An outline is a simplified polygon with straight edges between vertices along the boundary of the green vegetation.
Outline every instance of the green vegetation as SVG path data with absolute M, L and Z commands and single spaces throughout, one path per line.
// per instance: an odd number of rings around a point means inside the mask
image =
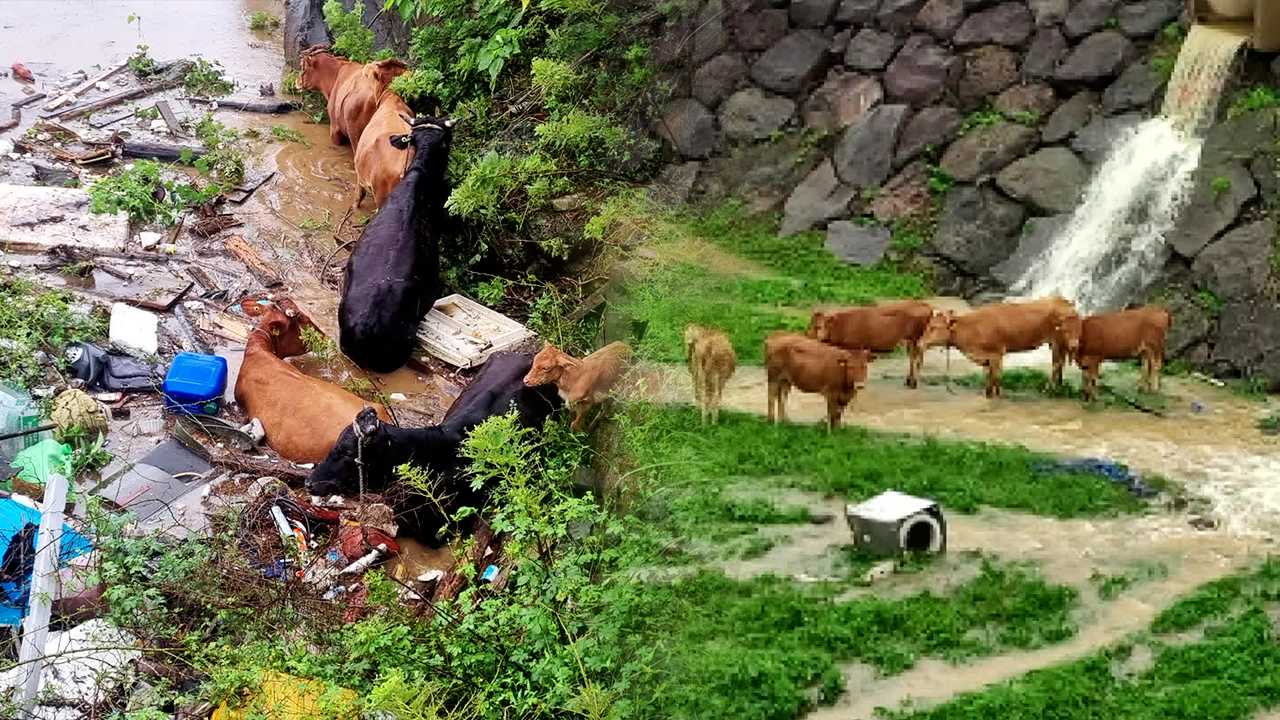
M 1219 316 L 1223 307 L 1223 300 L 1217 293 L 1212 290 L 1205 288 L 1198 288 L 1194 294 L 1194 298 L 1197 303 L 1205 312 L 1208 315 L 1215 318 Z
M 294 129 L 289 128 L 282 124 L 273 124 L 270 129 L 272 136 L 283 141 L 297 143 L 309 148 L 311 144 L 302 133 Z
M 317 360 L 323 363 L 330 363 L 335 359 L 338 353 L 337 344 L 313 327 L 304 327 L 300 332 L 300 337 L 309 352 L 313 354 Z
M 159 116 L 158 108 L 154 106 L 150 107 L 143 107 L 139 106 L 135 108 L 135 113 L 138 117 L 146 119 L 157 119 Z
M 213 119 L 212 113 L 206 113 L 195 125 L 195 131 L 208 152 L 194 160 L 194 165 L 203 173 L 210 174 L 226 184 L 235 185 L 243 180 L 245 167 L 238 132 Z M 190 158 L 184 157 L 184 162 L 190 162 Z
M 1158 35 L 1152 49 L 1149 61 L 1149 65 L 1153 73 L 1163 81 L 1167 81 L 1171 76 L 1182 44 L 1185 39 L 1185 31 L 1178 22 L 1171 22 L 1164 27 Z
M 1215 201 L 1223 194 L 1227 192 L 1231 189 L 1231 183 L 1230 179 L 1224 176 L 1215 176 L 1211 181 L 1211 189 L 1214 195 Z
M 263 11 L 258 11 L 251 16 L 249 26 L 253 30 L 264 30 L 273 31 L 281 25 L 281 19 L 278 17 Z
M 1029 673 L 1020 678 L 973 693 L 923 712 L 889 712 L 887 718 L 929 720 L 974 720 L 999 717 L 1009 720 L 1027 720 L 1050 717 L 1066 720 L 1144 720 L 1148 718 L 1212 718 L 1216 720 L 1246 720 L 1280 702 L 1280 687 L 1275 670 L 1280 666 L 1280 648 L 1271 616 L 1280 593 L 1280 564 L 1271 557 L 1257 570 L 1209 583 L 1165 610 L 1150 624 L 1150 636 L 1141 635 L 1073 662 Z M 1139 642 L 1151 650 L 1152 658 L 1129 671 L 1117 671 L 1132 657 Z M 1203 628 L 1203 637 L 1188 640 L 1175 634 Z
M 1023 110 L 1018 110 L 1006 114 L 1013 121 L 1026 126 L 1034 126 L 1041 120 L 1041 114 L 1035 111 Z
M 1166 578 L 1168 573 L 1168 568 L 1162 564 L 1142 564 L 1133 570 L 1125 573 L 1110 575 L 1105 575 L 1095 572 L 1091 579 L 1096 585 L 1099 598 L 1105 601 L 1114 600 L 1136 584 L 1145 581 Z
M 960 134 L 964 134 L 974 129 L 999 124 L 1005 121 L 1004 114 L 999 111 L 992 108 L 985 108 L 970 113 L 965 119 L 960 128 Z
M 140 44 L 135 47 L 135 53 L 127 59 L 127 66 L 140 78 L 146 79 L 152 76 L 157 72 L 157 67 L 153 59 L 148 56 L 149 45 Z
M 327 101 L 319 91 L 303 89 L 297 83 L 298 77 L 297 73 L 291 71 L 285 75 L 282 81 L 282 90 L 284 94 L 302 97 L 302 112 L 316 124 L 328 122 Z
M 69 293 L 58 291 L 42 291 L 24 280 L 0 280 L 0 380 L 24 388 L 38 381 L 41 375 L 35 356 L 36 350 L 45 350 L 60 358 L 63 346 L 72 342 L 97 340 L 107 335 L 107 317 L 101 312 L 74 308 L 75 297 Z
M 200 57 L 196 57 L 192 68 L 188 70 L 183 79 L 183 85 L 187 92 L 195 96 L 210 97 L 228 94 L 235 89 L 234 83 L 225 78 L 220 62 L 216 61 L 207 61 Z
M 137 160 L 116 174 L 106 176 L 95 182 L 89 189 L 91 198 L 90 211 L 94 213 L 106 213 L 127 212 L 131 221 L 141 223 L 157 222 L 166 225 L 176 224 L 180 211 L 189 206 L 201 204 L 221 191 L 218 185 L 210 185 L 202 189 L 196 186 L 162 178 L 162 165 L 153 161 Z
M 1257 422 L 1257 428 L 1261 432 L 1268 435 L 1275 435 L 1280 434 L 1280 414 L 1273 413 L 1263 418 L 1260 418 Z
M 1253 111 L 1280 107 L 1280 91 L 1268 85 L 1256 85 L 1238 94 L 1228 109 L 1227 117 L 1232 118 Z
M 334 54 L 344 56 L 356 62 L 366 63 L 372 60 L 371 52 L 374 36 L 373 31 L 365 26 L 362 17 L 363 4 L 354 6 L 350 12 L 345 12 L 341 0 L 327 0 L 322 9 L 325 20 L 335 39 L 331 49 Z

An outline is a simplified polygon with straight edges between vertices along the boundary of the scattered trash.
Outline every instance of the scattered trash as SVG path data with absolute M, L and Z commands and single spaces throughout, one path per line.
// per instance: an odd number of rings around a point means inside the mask
M 147 364 L 123 354 L 109 353 L 90 343 L 78 342 L 68 346 L 65 356 L 71 374 L 84 382 L 91 389 L 115 393 L 136 392 L 154 392 L 163 380 L 165 369 L 162 364 Z
M 155 355 L 158 351 L 158 342 L 157 333 L 159 318 L 153 313 L 130 306 L 116 301 L 112 306 L 109 324 L 109 338 L 113 343 L 139 351 L 144 355 Z
M 253 437 L 231 423 L 211 415 L 181 414 L 179 418 L 179 423 L 187 427 L 230 442 L 234 448 L 244 451 L 251 451 L 257 443 Z
M 34 402 L 28 392 L 5 384 L 0 384 L 0 429 L 5 435 L 40 427 L 40 407 Z M 15 435 L 8 439 L 0 440 L 0 460 L 11 459 L 23 450 L 36 444 L 42 440 L 40 433 Z
M 163 383 L 164 405 L 166 411 L 171 413 L 215 415 L 219 411 L 226 386 L 228 370 L 226 358 L 214 355 L 208 355 L 182 351 L 175 356 Z
M 1201 413 L 1204 409 L 1204 405 L 1199 402 L 1194 401 L 1190 403 L 1190 409 L 1192 413 Z
M 1226 383 L 1224 381 L 1211 377 L 1199 372 L 1192 372 L 1189 376 L 1195 379 L 1203 381 L 1218 387 L 1225 387 Z
M 492 583 L 498 574 L 498 567 L 495 565 L 488 565 L 480 578 L 480 582 L 486 584 Z
M 402 393 L 396 392 L 389 395 L 390 399 L 396 401 L 403 401 L 407 399 L 407 396 Z
M 18 471 L 15 481 L 23 482 L 33 487 L 43 489 L 52 474 L 57 473 L 69 476 L 73 475 L 70 465 L 73 452 L 72 446 L 61 443 L 54 439 L 47 439 L 23 450 L 14 457 L 10 466 Z M 11 479 L 0 483 L 0 487 L 10 491 L 14 489 Z
M 379 544 L 376 548 L 367 554 L 340 571 L 339 574 L 358 573 L 366 570 L 384 554 L 389 550 L 385 544 Z
M 66 703 L 89 706 L 105 693 L 113 693 L 127 678 L 129 665 L 143 654 L 132 647 L 137 644 L 137 639 L 124 631 L 114 628 L 104 620 L 94 619 L 62 632 L 49 631 L 42 655 L 58 660 L 44 664 L 40 677 L 37 694 L 55 697 Z M 20 680 L 26 676 L 26 665 L 20 665 L 0 675 L 0 686 L 21 685 Z
M 1049 462 L 1037 462 L 1032 464 L 1032 471 L 1038 474 L 1067 473 L 1097 474 L 1106 477 L 1113 482 L 1122 483 L 1129 486 L 1131 492 L 1135 497 L 1142 498 L 1155 496 L 1159 492 L 1147 486 L 1123 464 L 1098 458 L 1086 458 L 1074 460 Z
M 159 245 L 164 236 L 160 233 L 149 231 L 139 232 L 139 240 L 144 250 L 152 250 Z
M 265 438 L 265 430 L 262 425 L 260 420 L 255 416 L 250 422 L 240 428 L 240 431 L 248 435 L 252 442 L 252 445 L 255 446 L 263 442 Z
M 322 600 L 331 601 L 347 589 L 341 585 L 336 585 L 328 590 L 322 596 Z
M 14 77 L 30 82 L 34 82 L 34 77 L 31 71 L 19 62 L 14 62 L 11 67 Z
M 897 563 L 894 559 L 876 564 L 864 574 L 862 580 L 867 583 L 872 583 L 887 578 L 895 573 L 897 568 Z
M 495 352 L 511 349 L 533 337 L 532 333 L 521 324 L 459 294 L 455 294 L 437 300 L 418 327 L 416 335 L 419 344 L 433 355 L 460 368 L 469 368 L 481 365 Z
M 146 435 L 150 435 L 158 433 L 164 429 L 164 422 L 162 418 L 147 418 L 138 422 L 137 427 L 140 434 Z
M 49 420 L 58 428 L 66 430 L 79 426 L 91 437 L 96 433 L 107 433 L 109 423 L 107 408 L 84 391 L 76 389 L 69 389 L 58 395 L 54 400 Z
M 319 717 L 331 717 L 337 720 L 356 720 L 359 716 L 357 706 L 359 695 L 348 689 L 331 690 L 322 682 L 305 679 L 272 671 L 264 671 L 260 683 L 260 691 L 247 703 L 256 707 L 268 708 L 273 720 L 308 720 Z M 247 710 L 232 710 L 225 701 L 213 713 L 210 720 L 243 720 L 250 716 Z

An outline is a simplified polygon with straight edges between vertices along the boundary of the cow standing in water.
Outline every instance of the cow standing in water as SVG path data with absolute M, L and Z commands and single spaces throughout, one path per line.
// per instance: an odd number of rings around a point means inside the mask
M 444 203 L 448 195 L 445 173 L 448 165 L 454 120 L 425 117 L 405 118 L 410 127 L 409 134 L 389 136 L 388 143 L 399 150 L 414 148 L 414 161 L 365 230 L 347 262 L 339 310 L 340 348 L 357 366 L 374 372 L 387 373 L 396 370 L 408 360 L 415 345 L 417 327 L 439 297 L 439 237 L 444 221 Z
M 820 341 L 848 349 L 866 349 L 874 353 L 888 353 L 902 343 L 906 343 L 909 353 L 909 369 L 905 382 L 906 387 L 914 388 L 918 387 L 918 377 L 923 361 L 924 348 L 919 341 L 933 313 L 933 307 L 926 302 L 915 300 L 888 302 L 873 306 L 815 310 L 811 318 L 810 336 Z
M 406 65 L 401 60 L 391 59 L 373 62 L 366 65 L 332 55 L 327 45 L 316 45 L 304 50 L 300 57 L 301 68 L 298 79 L 299 88 L 319 91 L 327 99 L 327 109 L 330 120 L 330 140 L 337 146 L 349 141 L 353 151 L 358 147 L 363 132 L 377 109 L 377 99 L 393 78 L 408 71 Z
M 1082 371 L 1082 385 L 1086 400 L 1091 403 L 1097 399 L 1097 384 L 1101 362 L 1105 360 L 1121 360 L 1141 358 L 1143 366 L 1138 387 L 1157 393 L 1164 356 L 1165 338 L 1172 324 L 1172 315 L 1162 306 L 1149 305 L 1142 307 L 1070 320 L 1079 336 L 1079 346 L 1073 357 Z
M 355 206 L 359 207 L 367 194 L 372 194 L 376 208 L 381 208 L 392 191 L 403 178 L 414 157 L 414 150 L 411 146 L 403 149 L 393 146 L 390 141 L 391 137 L 410 133 L 410 125 L 404 118 L 411 116 L 411 111 L 397 93 L 385 88 L 377 102 L 377 109 L 366 127 L 358 145 L 355 149 L 355 164 L 357 191 Z

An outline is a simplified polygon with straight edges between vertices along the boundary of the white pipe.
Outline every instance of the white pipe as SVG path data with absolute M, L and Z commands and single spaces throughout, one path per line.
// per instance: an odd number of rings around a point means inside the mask
M 380 544 L 369 553 L 351 564 L 339 572 L 339 575 L 349 573 L 360 572 L 371 566 L 378 558 L 383 553 L 387 552 L 387 546 L 384 544 Z
M 19 661 L 25 672 L 22 717 L 32 719 L 40 683 L 53 596 L 57 577 L 57 569 L 68 483 L 68 479 L 60 474 L 52 473 L 46 485 L 36 546 L 37 550 L 32 576 L 29 609 L 23 624 Z

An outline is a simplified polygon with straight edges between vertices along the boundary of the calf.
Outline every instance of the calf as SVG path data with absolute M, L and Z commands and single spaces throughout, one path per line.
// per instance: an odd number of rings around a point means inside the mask
M 829 432 L 835 429 L 846 406 L 855 398 L 858 391 L 865 388 L 870 354 L 866 349 L 851 350 L 837 347 L 794 333 L 778 331 L 770 334 L 763 345 L 768 385 L 768 417 L 771 422 L 786 421 L 786 398 L 792 386 L 802 391 L 822 394 L 827 400 L 827 426 Z
M 923 348 L 939 345 L 955 347 L 971 361 L 985 368 L 987 376 L 985 391 L 987 398 L 1001 395 L 1001 371 L 1004 354 L 1034 350 L 1048 341 L 1052 346 L 1053 358 L 1051 385 L 1055 388 L 1061 381 L 1063 366 L 1067 357 L 1074 354 L 1079 344 L 1079 325 L 1072 320 L 1079 317 L 1070 301 L 1056 296 L 1021 302 L 999 302 L 981 306 L 963 315 L 956 315 L 950 311 L 938 311 L 933 314 L 919 342 Z
M 411 125 L 404 119 L 411 116 L 411 111 L 398 94 L 387 89 L 383 91 L 377 103 L 377 109 L 370 120 L 355 152 L 355 167 L 358 190 L 355 206 L 360 206 L 366 194 L 372 194 L 376 208 L 381 208 L 391 192 L 403 178 L 413 158 L 414 152 L 411 147 L 401 149 L 391 145 L 391 137 L 408 133 Z
M 306 354 L 308 350 L 301 338 L 302 328 L 320 329 L 289 299 L 279 299 L 265 306 L 247 298 L 241 302 L 245 313 L 260 319 L 249 335 L 234 391 L 236 402 L 249 418 L 258 418 L 265 432 L 267 444 L 286 459 L 298 463 L 311 463 L 323 460 L 343 431 L 367 403 L 361 398 L 334 384 L 306 375 L 282 358 Z M 377 416 L 389 422 L 390 418 L 382 404 L 374 404 Z
M 330 54 L 328 45 L 315 45 L 304 50 L 300 56 L 301 67 L 298 79 L 299 87 L 321 92 L 327 100 L 331 142 L 337 146 L 349 141 L 354 151 L 358 146 L 364 129 L 376 111 L 378 97 L 394 77 L 407 72 L 407 65 L 396 59 L 378 61 L 365 65 Z
M 695 397 L 701 406 L 703 423 L 710 416 L 712 423 L 717 423 L 723 388 L 735 370 L 735 354 L 730 340 L 723 332 L 690 323 L 684 330 L 688 367 L 692 378 Z
M 375 372 L 390 373 L 404 364 L 414 349 L 417 327 L 439 296 L 439 238 L 443 217 L 443 205 L 448 194 L 445 174 L 451 145 L 453 121 L 433 118 L 418 118 L 412 121 L 409 135 L 392 135 L 388 142 L 397 149 L 415 148 L 414 160 L 373 220 L 367 225 L 347 262 L 339 307 L 340 349 L 358 366 Z
M 605 399 L 620 378 L 633 352 L 631 346 L 621 341 L 616 341 L 581 359 L 574 358 L 548 343 L 535 357 L 531 368 L 524 378 L 524 383 L 531 387 L 554 383 L 561 398 L 576 411 L 570 426 L 572 430 L 582 430 L 587 413 L 592 407 Z
M 1139 386 L 1153 392 L 1159 390 L 1159 379 L 1164 357 L 1165 338 L 1172 324 L 1172 315 L 1162 306 L 1149 305 L 1132 309 L 1071 320 L 1079 335 L 1079 346 L 1073 357 L 1081 369 L 1083 390 L 1087 402 L 1094 402 L 1097 397 L 1097 382 L 1102 360 L 1117 360 L 1141 358 L 1143 366 Z
M 507 413 L 514 403 L 522 427 L 541 427 L 545 420 L 563 404 L 552 387 L 527 388 L 521 378 L 533 366 L 533 354 L 501 352 L 491 355 L 470 385 L 460 394 L 438 425 L 421 428 L 403 428 L 381 422 L 371 407 L 363 409 L 344 430 L 328 454 L 307 479 L 306 488 L 312 495 L 357 495 L 360 490 L 360 467 L 363 463 L 364 489 L 369 492 L 382 492 L 396 483 L 394 467 L 409 462 L 428 471 L 438 484 L 436 496 L 430 499 L 404 492 L 395 504 L 397 520 L 408 534 L 435 547 L 440 547 L 439 533 L 460 506 L 480 508 L 487 498 L 489 488 L 473 489 L 465 477 L 466 459 L 459 453 L 468 432 L 491 416 Z
M 933 307 L 924 301 L 909 300 L 881 304 L 873 306 L 815 310 L 811 318 L 810 336 L 820 341 L 849 349 L 866 349 L 874 353 L 889 353 L 901 343 L 906 343 L 909 351 L 909 369 L 905 384 L 909 388 L 917 388 L 919 370 L 922 365 L 924 348 L 920 343 L 920 339 L 933 313 Z

